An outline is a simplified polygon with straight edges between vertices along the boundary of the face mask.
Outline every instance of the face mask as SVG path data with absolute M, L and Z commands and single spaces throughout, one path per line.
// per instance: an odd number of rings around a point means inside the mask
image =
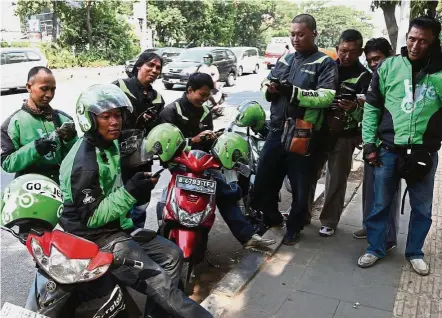
M 211 65 L 211 61 L 209 60 L 204 60 L 204 64 L 207 65 Z

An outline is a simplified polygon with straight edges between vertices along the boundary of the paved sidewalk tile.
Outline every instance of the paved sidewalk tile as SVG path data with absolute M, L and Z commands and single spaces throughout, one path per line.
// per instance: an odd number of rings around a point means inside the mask
M 356 306 L 354 303 L 344 302 L 346 301 L 341 301 L 335 314 L 333 317 L 336 318 L 391 318 L 391 312 L 389 311 L 380 310 L 375 308 L 360 305 Z
M 286 318 L 290 317 L 303 318 L 333 318 L 339 304 L 339 300 L 299 291 L 295 291 L 288 297 L 274 318 Z

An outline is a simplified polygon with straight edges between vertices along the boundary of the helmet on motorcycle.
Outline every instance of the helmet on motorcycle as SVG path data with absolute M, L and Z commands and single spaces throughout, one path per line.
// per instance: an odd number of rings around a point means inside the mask
M 245 164 L 249 163 L 248 162 L 248 157 L 249 153 L 247 141 L 237 133 L 229 132 L 223 134 L 217 139 L 212 148 L 212 152 L 219 161 L 220 161 L 224 168 L 229 169 L 233 169 L 238 162 Z
M 97 126 L 96 121 L 96 116 L 102 113 L 118 108 L 122 108 L 123 122 L 125 121 L 125 109 L 132 113 L 133 107 L 129 99 L 121 89 L 115 85 L 111 84 L 97 84 L 89 87 L 81 93 L 76 104 L 76 111 L 77 117 L 80 127 L 83 132 L 92 131 L 96 130 Z
M 207 54 L 204 56 L 203 57 L 204 64 L 208 64 L 208 65 L 212 64 L 213 60 L 213 55 L 211 54 Z
M 258 102 L 254 101 L 245 101 L 239 105 L 237 109 L 238 109 L 239 113 L 236 118 L 234 122 L 237 126 L 244 127 L 250 127 L 254 131 L 259 131 L 263 128 L 265 124 L 266 116 L 265 112 L 262 106 Z
M 143 141 L 141 148 L 141 159 L 144 161 L 152 159 L 153 155 L 158 155 L 161 161 L 164 162 L 170 161 L 175 155 L 178 151 L 183 149 L 186 145 L 185 139 L 181 131 L 177 127 L 173 125 L 168 123 L 164 123 L 157 126 L 152 129 L 148 135 Z
M 56 225 L 63 209 L 63 199 L 61 191 L 57 183 L 47 177 L 36 174 L 26 174 L 15 179 L 3 190 L 1 197 L 1 216 L 0 225 L 10 228 L 16 225 L 32 225 L 41 227 L 51 229 Z

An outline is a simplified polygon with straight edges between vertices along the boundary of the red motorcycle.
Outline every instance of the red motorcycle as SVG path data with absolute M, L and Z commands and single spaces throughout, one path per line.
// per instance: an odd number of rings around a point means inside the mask
M 131 296 L 123 286 L 110 274 L 109 269 L 118 267 L 122 265 L 138 268 L 142 268 L 143 264 L 139 261 L 116 257 L 109 249 L 101 249 L 95 243 L 59 230 L 49 231 L 37 229 L 31 229 L 28 235 L 19 234 L 11 229 L 3 227 L 1 228 L 11 233 L 25 245 L 36 263 L 37 270 L 36 275 L 27 299 L 25 309 L 14 305 L 7 317 L 15 317 L 35 312 L 46 317 L 70 317 L 74 318 L 99 317 L 138 317 L 141 313 Z M 116 240 L 113 245 L 120 241 Z
M 182 278 L 186 292 L 191 293 L 193 289 L 193 279 L 195 266 L 204 260 L 207 254 L 208 235 L 213 225 L 215 218 L 216 202 L 215 198 L 216 190 L 216 182 L 213 176 L 213 170 L 221 169 L 221 164 L 212 154 L 199 150 L 192 150 L 176 156 L 168 166 L 172 176 L 168 186 L 163 193 L 162 199 L 157 205 L 157 215 L 159 223 L 159 233 L 177 244 L 183 252 L 185 261 Z

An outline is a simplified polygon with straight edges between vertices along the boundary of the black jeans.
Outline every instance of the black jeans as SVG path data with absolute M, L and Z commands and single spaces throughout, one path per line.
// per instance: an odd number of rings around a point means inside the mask
M 285 175 L 288 175 L 292 189 L 292 204 L 290 214 L 287 220 L 287 231 L 290 235 L 301 230 L 308 211 L 310 192 L 310 185 L 315 164 L 315 149 L 314 145 L 312 155 L 308 156 L 303 156 L 285 151 L 281 143 L 282 131 L 272 131 L 268 136 L 266 142 L 260 155 L 258 170 L 255 183 L 252 206 L 263 211 L 265 223 L 269 225 L 275 225 L 282 222 L 283 218 L 278 209 L 278 204 L 279 192 L 282 186 Z M 315 136 L 313 136 L 311 143 L 317 142 Z
M 120 256 L 143 262 L 143 268 L 139 269 L 122 266 L 114 270 L 113 273 L 122 283 L 146 295 L 166 311 L 175 317 L 211 317 L 213 316 L 197 303 L 192 300 L 182 291 L 178 288 L 183 262 L 183 256 L 181 251 L 175 244 L 160 236 L 157 236 L 148 242 L 135 238 L 119 243 L 114 246 L 114 253 Z M 147 302 L 146 306 L 151 303 Z

